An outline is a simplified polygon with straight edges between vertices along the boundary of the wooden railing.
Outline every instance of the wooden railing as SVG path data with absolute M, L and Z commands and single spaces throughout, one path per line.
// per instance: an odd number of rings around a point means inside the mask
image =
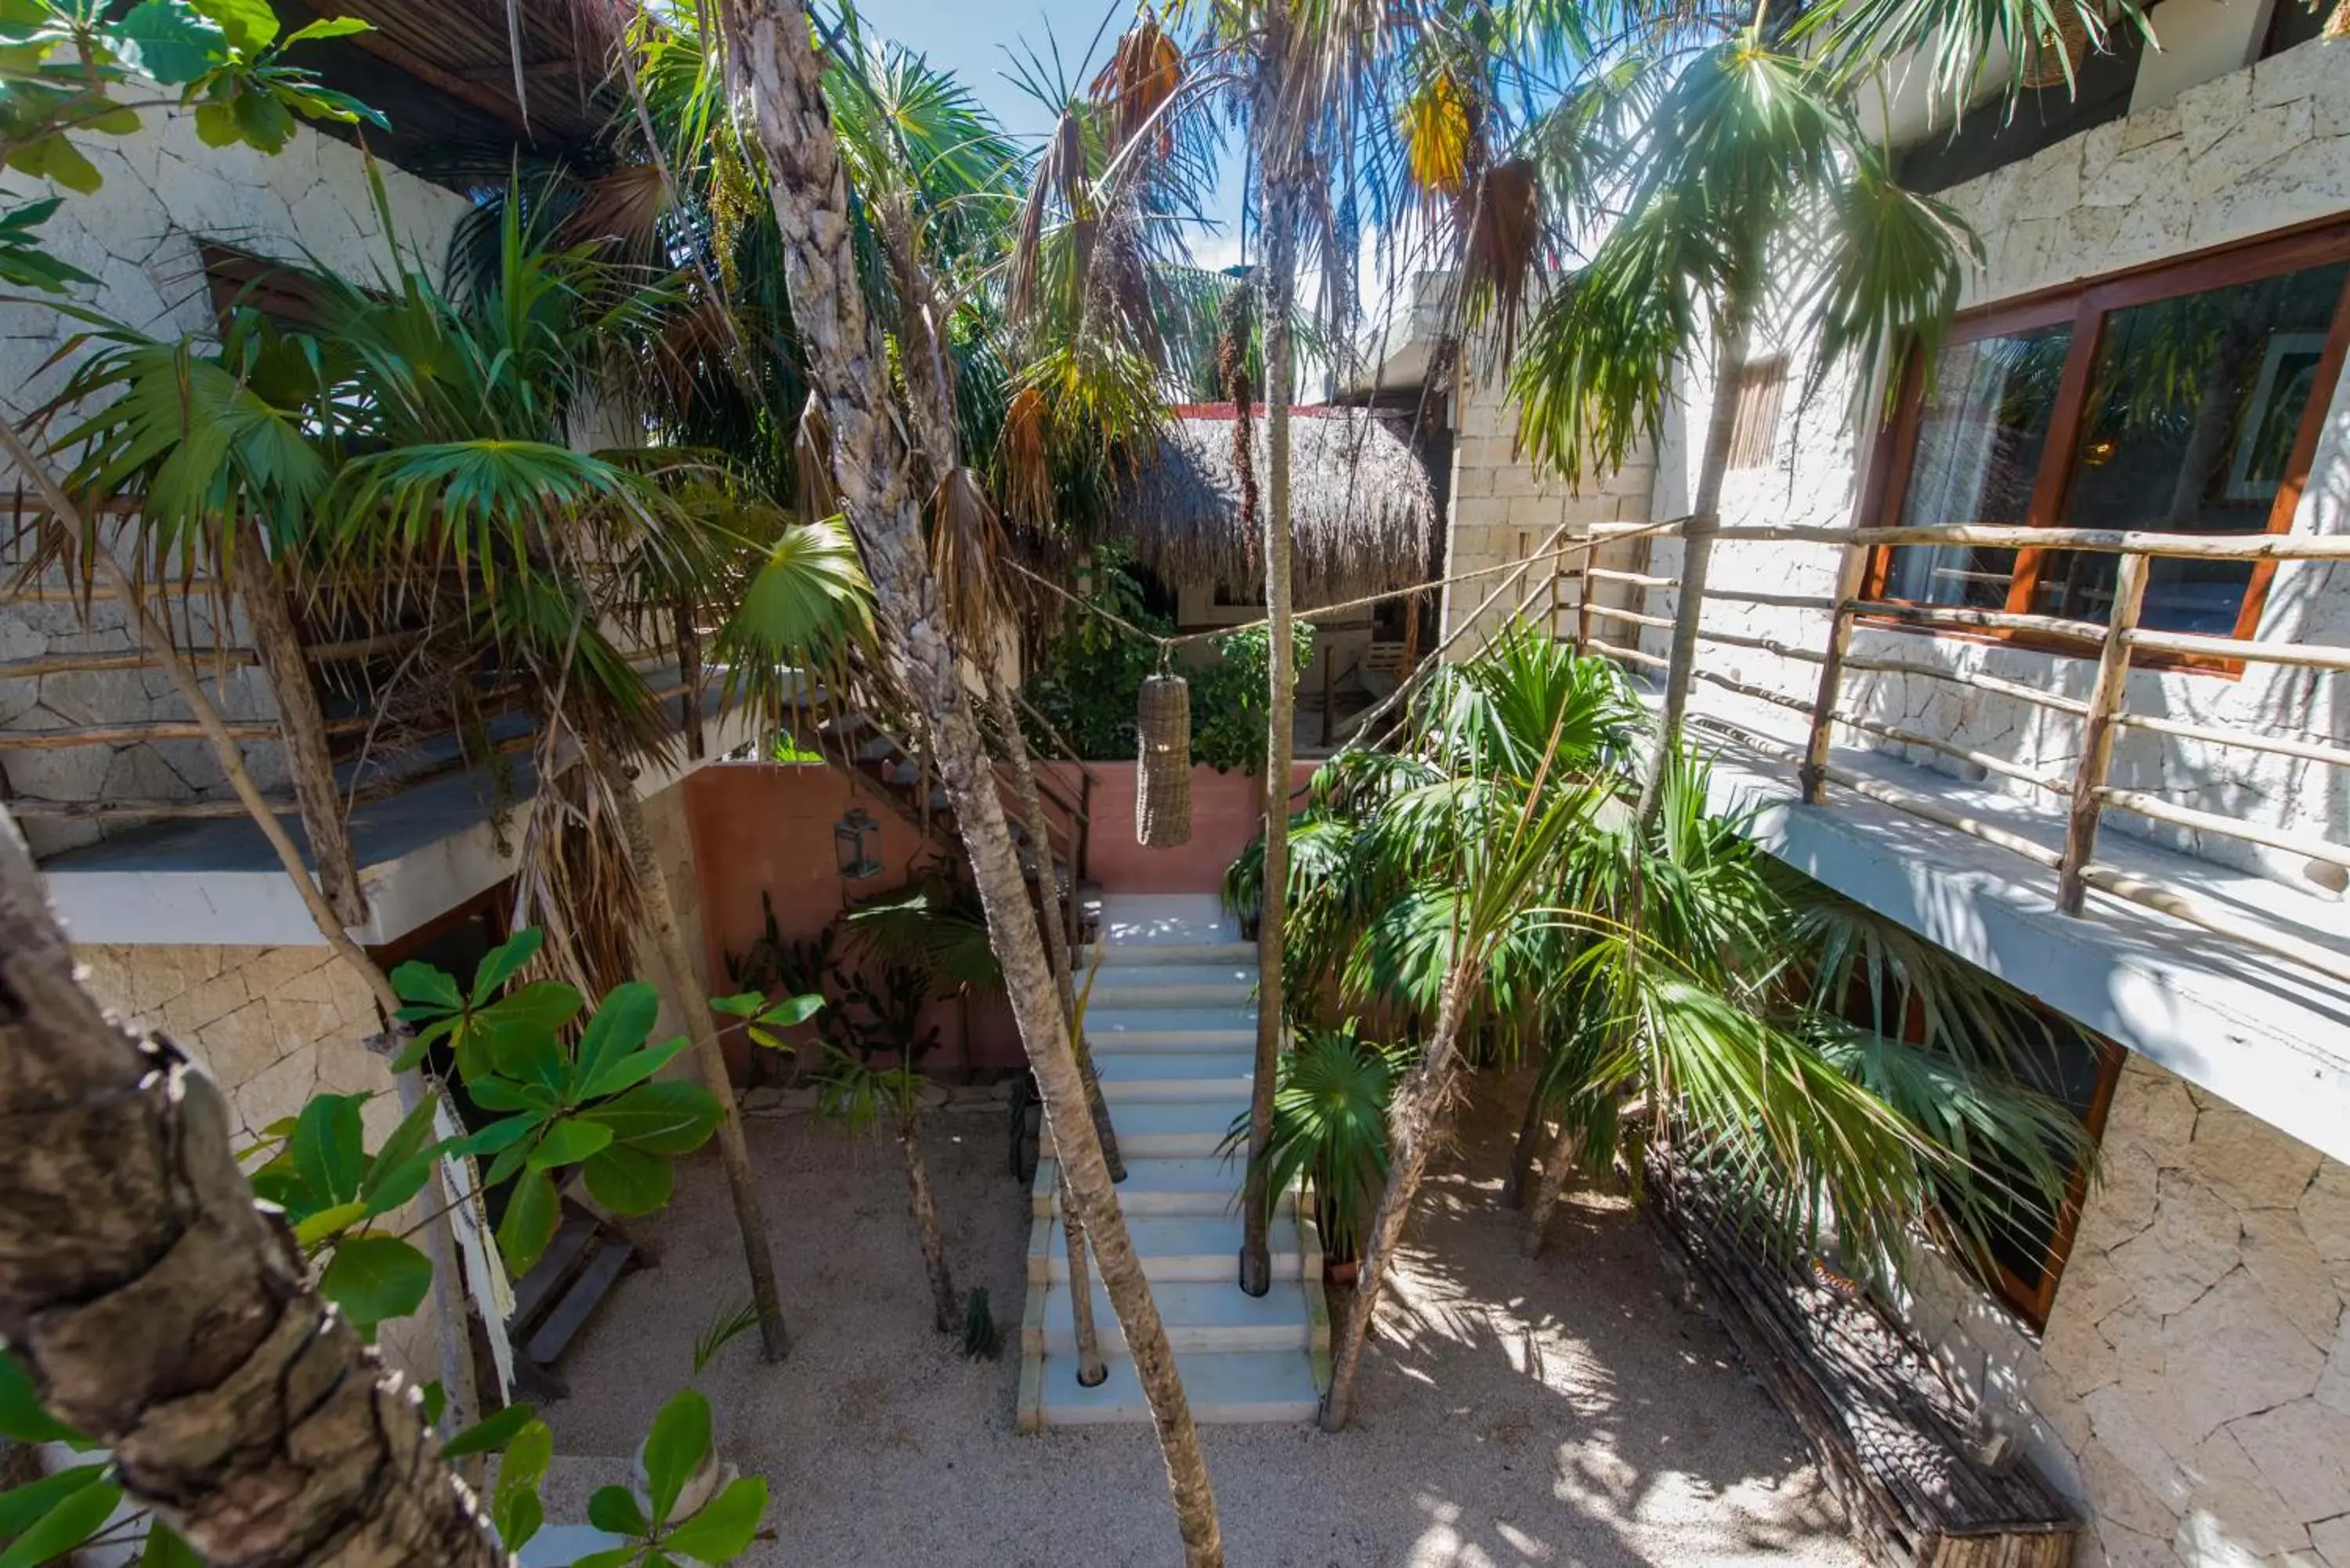
M 1825 639 L 1814 644 L 1701 625 L 1699 642 L 1762 650 L 1818 670 L 1809 699 L 1728 676 L 1697 659 L 1690 678 L 1804 716 L 1807 736 L 1800 753 L 1750 733 L 1735 736 L 1743 745 L 1795 763 L 1805 803 L 1826 805 L 1830 784 L 1991 844 L 2054 872 L 2057 909 L 2078 917 L 2089 888 L 2158 911 L 2343 981 L 2350 981 L 2350 954 L 2242 919 L 2205 897 L 2149 880 L 2097 859 L 2098 833 L 2106 809 L 2350 869 L 2350 846 L 2324 836 L 2178 805 L 2150 792 L 2116 786 L 2109 778 L 2116 741 L 2126 730 L 2349 768 L 2350 750 L 2333 738 L 2309 740 L 2130 711 L 2128 678 L 2135 654 L 2350 672 L 2350 647 L 2199 636 L 2151 629 L 2140 625 L 2152 560 L 2163 557 L 2245 563 L 2350 560 L 2350 538 L 2296 535 L 2230 536 L 2176 533 L 1977 525 L 1855 530 L 1798 525 L 1718 526 L 1716 541 L 1829 546 L 1841 552 L 1836 592 L 1830 597 L 1707 587 L 1706 602 L 1818 612 L 1828 617 Z M 2097 552 L 2118 556 L 2109 619 L 2102 624 L 2054 616 L 1876 600 L 1864 596 L 1868 554 L 1884 545 Z M 1913 675 L 2016 701 L 2079 723 L 2082 742 L 2070 776 L 2055 776 L 2015 761 L 1878 721 L 1845 705 L 1845 678 L 1853 671 Z M 1925 750 L 2064 800 L 2067 824 L 2061 850 L 1923 794 L 1837 765 L 1830 753 L 1837 725 L 1900 745 Z M 1852 633 L 1863 622 L 2032 635 L 2096 659 L 2095 679 L 2085 700 L 1930 660 L 1856 654 Z M 1575 646 L 1647 670 L 1668 674 L 1668 659 L 1597 636 L 1599 621 L 1669 631 L 1673 620 L 1646 609 L 1647 595 L 1679 589 L 1676 577 L 1597 566 L 1598 552 L 1613 538 L 1655 531 L 1652 524 L 1596 524 L 1573 571 L 1578 591 Z M 1610 583 L 1640 590 L 1642 608 L 1599 604 L 1594 590 Z

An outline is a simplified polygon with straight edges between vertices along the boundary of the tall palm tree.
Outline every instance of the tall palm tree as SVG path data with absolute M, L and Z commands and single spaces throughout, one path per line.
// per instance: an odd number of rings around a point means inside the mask
M 922 317 L 928 298 L 899 299 L 894 358 L 884 323 L 859 289 L 874 258 L 857 254 L 849 179 L 806 9 L 793 0 L 726 0 L 722 5 L 727 69 L 745 117 L 745 140 L 764 157 L 786 285 L 814 396 L 829 432 L 830 474 L 874 585 L 885 645 L 923 721 L 955 814 L 1069 1189 L 1154 1415 L 1188 1563 L 1202 1568 L 1222 1563 L 1221 1533 L 1203 1455 L 1166 1336 L 1113 1192 L 1063 1012 L 970 700 L 964 661 L 990 651 L 961 648 L 926 540 L 922 500 L 961 465 L 951 404 L 935 369 L 937 317 Z M 903 234 L 888 265 L 894 286 L 919 281 L 919 237 Z M 892 367 L 905 374 L 902 397 Z

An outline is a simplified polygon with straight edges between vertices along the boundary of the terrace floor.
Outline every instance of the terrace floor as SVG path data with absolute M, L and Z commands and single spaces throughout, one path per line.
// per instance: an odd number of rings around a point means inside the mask
M 1856 1568 L 1862 1563 L 1795 1432 L 1742 1373 L 1721 1334 L 1678 1300 L 1644 1223 L 1612 1197 L 1586 1193 L 1563 1213 L 1542 1261 L 1518 1256 L 1516 1215 L 1499 1199 L 1517 1098 L 1490 1083 L 1463 1115 L 1463 1152 L 1431 1179 L 1383 1328 L 1367 1363 L 1355 1429 L 1332 1438 L 1305 1427 L 1210 1428 L 1202 1434 L 1233 1563 L 1722 1568 L 1762 1563 Z M 721 1452 L 770 1481 L 773 1540 L 741 1560 L 753 1568 L 846 1564 L 1157 1564 L 1178 1554 L 1162 1470 L 1148 1428 L 1097 1428 L 1020 1437 L 1013 1429 L 1017 1342 L 996 1363 L 967 1363 L 933 1333 L 894 1150 L 796 1117 L 750 1121 L 796 1345 L 787 1364 L 764 1367 L 750 1335 L 731 1344 L 702 1383 L 716 1407 Z M 550 1520 L 580 1520 L 590 1488 L 627 1478 L 629 1454 L 661 1399 L 688 1380 L 693 1337 L 744 1289 L 716 1162 L 703 1157 L 682 1169 L 676 1201 L 657 1225 L 662 1266 L 625 1279 L 566 1366 L 575 1395 L 547 1410 L 561 1454 L 547 1488 Z M 928 1146 L 960 1282 L 987 1286 L 1000 1323 L 1017 1333 L 1029 1197 L 1007 1173 L 999 1113 L 934 1115 Z

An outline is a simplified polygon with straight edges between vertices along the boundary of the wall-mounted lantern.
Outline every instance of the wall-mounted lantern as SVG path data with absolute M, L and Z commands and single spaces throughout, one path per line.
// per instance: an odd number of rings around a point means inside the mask
M 836 826 L 834 831 L 837 871 L 843 880 L 855 881 L 871 877 L 882 870 L 881 863 L 869 853 L 867 847 L 868 835 L 876 836 L 877 847 L 879 823 L 862 808 L 851 809 Z

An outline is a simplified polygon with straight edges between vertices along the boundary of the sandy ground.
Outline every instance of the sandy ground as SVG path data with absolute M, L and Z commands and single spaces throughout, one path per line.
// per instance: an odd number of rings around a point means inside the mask
M 1461 1153 L 1433 1179 L 1363 1378 L 1355 1428 L 1335 1438 L 1301 1428 L 1207 1428 L 1204 1438 L 1231 1563 L 1240 1565 L 1409 1564 L 1413 1568 L 1797 1563 L 1854 1568 L 1862 1563 L 1794 1431 L 1742 1374 L 1719 1331 L 1675 1302 L 1642 1221 L 1608 1197 L 1584 1194 L 1558 1221 L 1544 1259 L 1523 1261 L 1499 1186 L 1513 1124 L 1501 1105 L 1465 1113 Z M 754 1335 L 733 1341 L 700 1382 L 715 1405 L 721 1451 L 770 1481 L 775 1539 L 741 1560 L 758 1568 L 893 1565 L 1165 1564 L 1180 1561 L 1162 1469 L 1148 1428 L 1057 1431 L 1025 1438 L 1012 1430 L 1028 1199 L 1008 1175 L 997 1115 L 934 1116 L 929 1148 L 961 1283 L 985 1285 L 1008 1340 L 1000 1362 L 971 1364 L 933 1333 L 894 1150 L 795 1118 L 750 1124 L 795 1344 L 785 1365 L 762 1365 Z M 716 1162 L 702 1157 L 681 1172 L 676 1203 L 655 1222 L 662 1266 L 627 1278 L 566 1363 L 575 1394 L 547 1410 L 562 1454 L 547 1490 L 550 1519 L 580 1520 L 589 1487 L 627 1477 L 627 1457 L 662 1399 L 689 1380 L 694 1336 L 746 1292 Z

